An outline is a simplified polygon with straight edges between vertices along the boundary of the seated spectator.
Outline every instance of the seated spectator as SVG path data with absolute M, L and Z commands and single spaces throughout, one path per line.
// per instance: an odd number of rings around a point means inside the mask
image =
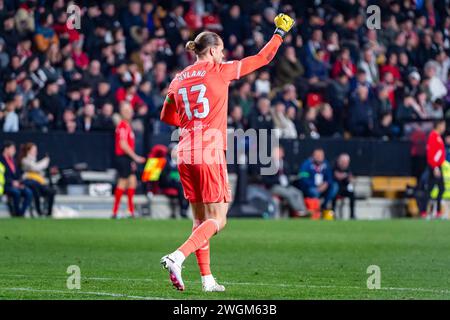
M 106 131 L 113 132 L 115 129 L 115 125 L 113 119 L 114 108 L 112 104 L 110 103 L 104 103 L 100 110 L 100 113 L 96 118 L 94 122 L 93 129 L 95 130 L 102 131 Z
M 152 89 L 152 85 L 150 81 L 146 80 L 145 80 L 140 83 L 138 92 L 137 92 L 139 96 L 143 101 L 143 102 L 148 108 L 149 116 L 156 119 L 159 118 L 159 110 L 156 108 L 154 100 L 154 93 Z
M 77 118 L 77 130 L 80 131 L 87 132 L 92 131 L 96 129 L 95 126 L 97 124 L 96 120 L 95 107 L 93 104 L 88 104 L 84 106 L 82 110 L 82 114 Z
M 59 40 L 57 35 L 52 27 L 53 23 L 53 16 L 50 12 L 45 12 L 40 15 L 39 22 L 36 28 L 36 32 L 34 38 L 37 49 L 41 52 L 45 52 L 49 48 L 52 43 L 59 45 Z
M 244 118 L 248 118 L 252 109 L 254 105 L 254 101 L 251 90 L 251 85 L 246 81 L 243 82 L 239 84 L 238 83 L 238 88 L 237 92 L 233 94 L 230 98 L 230 101 L 232 105 L 240 105 L 242 109 Z
M 47 116 L 44 111 L 40 108 L 40 100 L 36 98 L 31 101 L 29 105 L 28 116 L 28 121 L 30 128 L 36 129 L 40 131 L 46 131 L 48 130 L 49 120 Z
M 391 52 L 388 56 L 386 64 L 380 67 L 380 77 L 382 80 L 387 72 L 391 73 L 395 80 L 396 81 L 401 81 L 401 76 L 400 71 L 398 67 L 398 56 L 395 52 Z
M 287 84 L 296 83 L 299 78 L 304 75 L 304 69 L 302 65 L 298 59 L 296 55 L 294 47 L 288 46 L 285 50 L 283 56 L 277 60 L 275 68 L 275 86 L 280 88 Z
M 299 109 L 301 106 L 298 99 L 296 87 L 292 84 L 286 84 L 283 88 L 281 95 L 278 99 L 275 99 L 276 102 L 280 101 L 281 102 L 286 106 L 286 110 L 290 108 Z
M 440 98 L 444 98 L 445 97 L 447 93 L 447 89 L 442 80 L 438 77 L 437 72 L 437 66 L 435 62 L 431 61 L 428 61 L 424 67 L 425 76 L 429 79 L 427 85 L 427 89 L 430 94 L 430 99 L 433 103 L 436 99 Z
M 350 50 L 347 48 L 343 48 L 340 53 L 332 68 L 331 73 L 332 78 L 337 78 L 341 73 L 341 72 L 345 73 L 348 78 L 351 79 L 356 75 L 356 67 L 352 61 L 351 62 L 350 54 Z
M 333 178 L 332 168 L 325 159 L 324 149 L 319 148 L 314 150 L 311 157 L 303 162 L 300 168 L 299 177 L 300 179 L 298 185 L 303 194 L 307 198 L 314 198 L 316 199 L 323 198 L 323 201 L 321 205 L 322 210 L 330 209 L 332 202 L 338 191 L 338 187 Z
M 10 59 L 9 55 L 6 51 L 5 45 L 5 41 L 1 36 L 0 38 L 0 70 L 1 70 L 5 69 L 8 65 L 10 61 Z
M 403 92 L 402 91 L 403 96 L 409 95 L 410 96 L 415 96 L 420 89 L 420 85 L 421 77 L 419 73 L 416 69 L 412 69 L 408 76 L 406 84 L 405 84 Z
M 348 126 L 350 131 L 352 135 L 360 137 L 365 137 L 369 136 L 373 133 L 377 119 L 377 112 L 374 101 L 369 98 L 369 89 L 365 86 L 359 86 L 356 91 L 356 94 L 352 98 L 350 103 L 349 112 L 349 120 Z
M 33 143 L 27 143 L 21 146 L 19 157 L 19 161 L 23 174 L 23 183 L 32 191 L 35 202 L 35 208 L 39 216 L 43 216 L 43 212 L 40 199 L 43 198 L 47 201 L 47 209 L 46 216 L 51 216 L 52 214 L 54 199 L 56 192 L 53 188 L 48 185 L 45 176 L 45 172 L 49 167 L 50 159 L 47 155 L 42 159 L 38 161 L 37 159 L 38 151 L 37 146 Z
M 335 118 L 338 123 L 342 123 L 342 118 L 343 112 L 348 105 L 348 99 L 350 92 L 350 84 L 349 79 L 346 74 L 342 72 L 337 78 L 330 81 L 328 85 L 327 92 L 327 99 L 332 107 Z
M 116 99 L 119 105 L 122 101 L 129 101 L 134 110 L 138 104 L 143 104 L 142 100 L 137 93 L 137 89 L 135 84 L 130 81 L 125 83 L 123 87 L 118 89 L 116 93 Z
M 232 107 L 230 112 L 229 113 L 227 125 L 229 129 L 233 129 L 236 130 L 240 129 L 244 130 L 243 114 L 242 109 L 239 105 L 236 105 Z
M 333 114 L 333 110 L 328 103 L 323 103 L 319 108 L 319 112 L 316 123 L 317 123 L 317 130 L 321 137 L 340 137 L 340 129 L 338 123 L 337 123 Z
M 278 129 L 279 136 L 277 137 L 284 139 L 297 139 L 297 131 L 294 122 L 288 118 L 286 111 L 286 106 L 282 102 L 278 102 L 271 110 L 275 127 L 275 129 Z
M 329 66 L 324 60 L 325 55 L 325 51 L 321 48 L 316 50 L 316 55 L 312 57 L 308 57 L 306 61 L 306 65 L 305 67 L 306 71 L 305 75 L 308 80 L 308 83 L 315 88 L 323 88 L 325 85 L 328 78 L 328 72 Z
M 268 71 L 264 70 L 259 73 L 259 74 L 255 82 L 255 93 L 256 97 L 258 97 L 263 94 L 269 95 L 271 90 L 271 86 L 270 75 Z
M 380 116 L 380 120 L 377 123 L 374 132 L 374 136 L 376 137 L 380 137 L 384 140 L 388 140 L 393 138 L 397 133 L 397 129 L 394 127 L 393 122 L 393 118 L 391 113 L 387 113 Z
M 290 210 L 293 217 L 304 216 L 306 211 L 302 192 L 290 183 L 289 179 L 289 175 L 293 173 L 290 169 L 287 162 L 284 161 L 284 149 L 281 147 L 277 147 L 272 150 L 272 160 L 276 167 L 277 171 L 274 175 L 262 175 L 262 182 L 270 191 L 273 195 L 279 197 L 287 202 Z
M 12 198 L 13 206 L 12 216 L 23 217 L 31 203 L 33 195 L 31 190 L 22 182 L 20 175 L 20 167 L 15 163 L 14 158 L 16 152 L 16 148 L 13 142 L 9 141 L 4 141 L 3 146 L 2 153 L 0 157 L 0 162 L 5 166 L 5 181 L 4 192 L 7 196 Z
M 379 81 L 379 72 L 378 67 L 376 63 L 376 59 L 373 52 L 372 48 L 370 46 L 366 46 L 364 49 L 363 53 L 362 58 L 358 64 L 358 69 L 363 70 L 365 73 L 367 77 L 367 82 L 371 85 L 376 85 Z
M 38 98 L 40 100 L 41 108 L 48 116 L 49 121 L 55 126 L 59 121 L 61 117 L 64 107 L 61 99 L 59 95 L 59 86 L 55 80 L 51 80 L 46 83 L 45 89 L 39 93 Z
M 270 100 L 266 97 L 260 97 L 257 102 L 257 106 L 250 115 L 249 123 L 249 127 L 256 130 L 267 129 L 265 130 L 270 130 L 274 128 L 273 118 L 271 113 L 271 109 Z
M 68 133 L 73 133 L 75 132 L 77 128 L 76 115 L 74 110 L 70 108 L 68 108 L 64 110 L 61 121 L 58 124 L 57 128 L 58 130 L 62 130 Z
M 378 115 L 381 117 L 386 114 L 390 113 L 393 111 L 393 107 L 390 99 L 389 98 L 390 91 L 390 87 L 385 85 L 380 85 L 378 88 Z
M 299 123 L 298 130 L 298 134 L 300 139 L 316 139 L 320 138 L 320 134 L 319 133 L 316 125 L 317 117 L 317 113 L 318 109 L 314 107 L 308 107 L 303 113 L 302 117 Z
M 437 76 L 444 84 L 446 83 L 448 78 L 448 74 L 450 70 L 450 58 L 447 53 L 446 51 L 441 49 L 436 55 L 435 57 L 436 67 L 437 68 L 436 72 Z
M 2 132 L 18 132 L 19 130 L 19 117 L 17 113 L 16 112 L 16 106 L 17 104 L 15 99 L 14 96 L 10 96 L 5 102 L 5 106 Z M 1 115 L 0 118 L 1 120 Z
M 81 84 L 76 83 L 69 85 L 69 86 L 66 90 L 67 94 L 65 104 L 65 108 L 69 108 L 73 109 L 77 111 L 83 108 L 84 104 L 82 97 L 80 85 Z
M 98 83 L 94 91 L 93 98 L 94 103 L 97 109 L 99 109 L 106 103 L 110 103 L 114 105 L 115 103 L 115 97 L 112 91 L 111 90 L 111 86 L 108 80 L 104 78 L 102 78 Z
M 333 176 L 338 186 L 337 197 L 348 197 L 350 201 L 350 218 L 355 220 L 355 205 L 354 182 L 354 178 L 352 173 L 350 169 L 350 157 L 347 153 L 343 153 L 339 155 L 333 168 Z M 333 200 L 333 211 L 335 211 L 336 203 L 336 196 Z

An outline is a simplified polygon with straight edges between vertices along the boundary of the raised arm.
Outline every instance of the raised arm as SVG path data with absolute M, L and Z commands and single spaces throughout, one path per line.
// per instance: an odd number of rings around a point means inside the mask
M 270 63 L 274 57 L 278 49 L 281 45 L 283 41 L 282 37 L 278 34 L 274 34 L 270 41 L 260 50 L 258 54 L 251 56 L 245 58 L 240 61 L 241 65 L 240 76 L 244 76 Z
M 279 14 L 274 20 L 276 28 L 273 36 L 266 45 L 262 48 L 258 54 L 250 56 L 238 61 L 232 61 L 220 64 L 220 72 L 225 81 L 236 80 L 268 64 L 273 59 L 285 36 L 294 25 L 294 20 L 285 14 Z

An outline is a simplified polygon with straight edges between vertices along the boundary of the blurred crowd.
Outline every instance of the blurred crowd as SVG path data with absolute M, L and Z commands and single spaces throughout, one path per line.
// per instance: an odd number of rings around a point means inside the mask
M 450 119 L 450 4 L 448 0 L 379 0 L 324 0 L 282 1 L 276 0 L 230 1 L 203 0 L 187 1 L 132 0 L 128 1 L 0 0 L 0 130 L 7 132 L 60 130 L 68 132 L 114 130 L 119 103 L 127 99 L 135 110 L 134 130 L 156 134 L 172 129 L 159 121 L 159 114 L 170 81 L 175 74 L 194 61 L 195 57 L 184 49 L 185 43 L 199 32 L 205 30 L 217 31 L 224 39 L 227 60 L 239 59 L 257 53 L 271 37 L 274 29 L 273 20 L 277 13 L 283 12 L 295 18 L 296 26 L 286 38 L 277 56 L 270 65 L 232 84 L 229 102 L 229 128 L 279 128 L 280 138 L 358 137 L 399 138 L 428 128 L 426 120 L 443 118 Z M 380 7 L 380 29 L 368 29 L 366 8 L 373 3 Z M 74 2 L 80 7 L 80 27 L 67 8 Z

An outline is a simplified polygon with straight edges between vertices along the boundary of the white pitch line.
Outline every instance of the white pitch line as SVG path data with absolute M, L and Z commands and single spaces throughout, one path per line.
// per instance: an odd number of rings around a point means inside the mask
M 83 291 L 75 290 L 69 291 L 59 290 L 39 289 L 19 287 L 17 288 L 1 288 L 0 286 L 0 291 L 16 291 L 35 292 L 48 293 L 71 294 L 81 294 L 88 295 L 103 296 L 116 297 L 133 299 L 152 300 L 172 300 L 159 297 L 138 296 L 130 295 L 115 293 L 101 292 Z
M 248 282 L 220 282 L 224 284 L 240 286 L 260 286 L 285 287 L 319 289 L 345 289 L 368 290 L 366 287 L 350 286 L 328 285 L 315 285 L 293 283 L 289 284 L 277 283 Z M 450 295 L 450 290 L 446 289 L 435 289 L 406 287 L 381 287 L 380 289 L 369 290 L 372 291 L 380 290 L 389 291 L 400 291 L 423 292 L 442 294 L 446 294 Z M 84 279 L 98 281 L 121 281 L 130 282 L 134 281 L 147 282 L 159 282 L 159 279 L 139 278 L 122 278 L 100 277 L 81 277 Z M 14 274 L 8 275 L 4 275 L 0 274 L 0 276 L 20 277 L 29 278 L 48 278 L 51 276 L 23 275 Z M 200 281 L 188 281 L 183 282 L 193 284 L 200 283 Z

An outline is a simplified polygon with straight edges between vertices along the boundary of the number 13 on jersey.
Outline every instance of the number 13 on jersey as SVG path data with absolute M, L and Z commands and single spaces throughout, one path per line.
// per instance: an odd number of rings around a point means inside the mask
M 201 113 L 196 107 L 193 111 L 193 115 L 190 108 L 190 104 L 188 98 L 188 91 L 185 87 L 179 88 L 178 92 L 182 97 L 183 102 L 185 109 L 186 114 L 189 120 L 191 120 L 193 116 L 200 119 L 205 118 L 209 113 L 210 109 L 209 104 L 209 100 L 205 96 L 206 90 L 206 86 L 203 84 L 199 84 L 191 87 L 189 91 L 192 93 L 199 92 L 196 102 L 198 104 L 202 104 L 203 108 L 202 107 L 203 111 Z

